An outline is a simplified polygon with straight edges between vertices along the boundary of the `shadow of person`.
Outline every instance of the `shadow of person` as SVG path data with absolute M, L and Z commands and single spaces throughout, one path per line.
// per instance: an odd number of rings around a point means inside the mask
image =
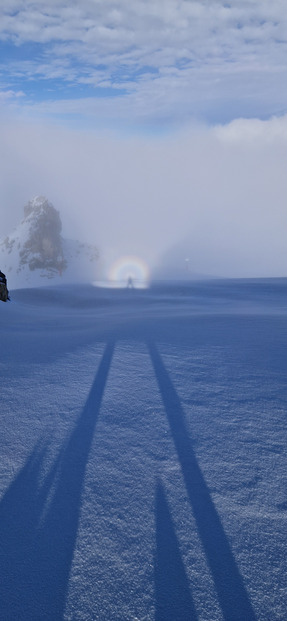
M 158 479 L 156 489 L 156 545 L 155 568 L 155 590 L 156 604 L 155 621 L 192 621 L 196 621 L 197 617 L 178 543 L 172 519 L 162 483 Z
M 114 349 L 114 344 L 107 344 L 93 384 L 83 411 L 69 439 L 51 468 L 43 484 L 38 484 L 47 447 L 41 447 L 34 451 L 6 493 L 0 505 L 0 522 L 1 526 L 0 547 L 0 617 L 6 621 L 59 620 L 63 618 L 69 577 L 77 535 L 81 505 L 81 499 L 86 467 Z
M 255 616 L 240 573 L 237 566 L 228 540 L 192 447 L 185 421 L 185 415 L 179 398 L 155 344 L 147 343 L 150 355 L 166 412 L 189 498 L 201 540 L 212 575 L 223 615 L 226 621 L 255 621 Z

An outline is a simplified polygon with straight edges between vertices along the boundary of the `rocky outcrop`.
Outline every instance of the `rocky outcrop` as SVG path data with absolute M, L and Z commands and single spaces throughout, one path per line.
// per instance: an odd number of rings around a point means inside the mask
M 62 225 L 59 213 L 48 200 L 43 197 L 36 197 L 24 207 L 24 219 L 23 223 L 27 224 L 29 228 L 29 235 L 19 252 L 20 261 L 18 270 L 23 265 L 27 264 L 30 270 L 42 269 L 47 271 L 47 275 L 53 276 L 53 272 L 60 273 L 67 267 L 67 263 L 63 255 L 63 251 L 61 233 Z
M 76 240 L 66 240 L 61 236 L 62 226 L 59 212 L 44 196 L 36 196 L 24 208 L 24 218 L 14 232 L 0 243 L 0 267 L 12 277 L 14 281 L 33 284 L 40 278 L 49 280 L 61 277 L 68 277 L 69 283 L 75 277 L 79 278 L 80 273 L 84 275 L 91 270 L 86 268 L 98 260 L 98 251 L 96 247 Z

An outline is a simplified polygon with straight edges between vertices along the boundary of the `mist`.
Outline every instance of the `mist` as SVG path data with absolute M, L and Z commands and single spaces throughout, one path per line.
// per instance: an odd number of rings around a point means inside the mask
M 60 212 L 65 237 L 75 238 L 98 245 L 101 257 L 100 266 L 101 276 L 105 277 L 112 262 L 124 255 L 136 255 L 148 264 L 152 274 L 169 277 L 173 271 L 181 271 L 188 256 L 191 274 L 229 277 L 284 276 L 287 271 L 287 254 L 286 247 L 287 211 L 285 203 L 287 184 L 285 165 L 287 150 L 287 117 L 267 121 L 237 120 L 228 125 L 211 127 L 190 125 L 183 130 L 163 135 L 133 134 L 65 128 L 56 124 L 9 118 L 1 123 L 0 165 L 1 169 L 0 203 L 1 211 L 1 240 L 22 220 L 24 206 L 34 195 L 45 195 Z

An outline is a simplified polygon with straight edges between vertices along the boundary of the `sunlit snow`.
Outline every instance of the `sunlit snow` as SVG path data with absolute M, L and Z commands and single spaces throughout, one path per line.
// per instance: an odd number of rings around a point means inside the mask
M 287 280 L 277 279 L 152 285 L 147 289 L 111 289 L 89 286 L 58 286 L 11 291 L 11 303 L 0 303 L 1 370 L 0 561 L 0 618 L 6 621 L 50 620 L 153 621 L 285 620 L 286 616 L 286 521 L 287 513 L 286 466 Z

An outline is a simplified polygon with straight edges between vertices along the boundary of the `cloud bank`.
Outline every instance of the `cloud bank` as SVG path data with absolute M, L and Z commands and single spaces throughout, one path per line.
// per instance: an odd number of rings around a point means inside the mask
M 188 255 L 192 272 L 221 276 L 286 275 L 286 242 L 286 126 L 287 76 L 286 55 L 287 33 L 287 6 L 284 0 L 132 0 L 49 0 L 2 0 L 0 11 L 0 156 L 1 174 L 0 197 L 2 238 L 21 219 L 23 205 L 35 195 L 45 195 L 61 213 L 66 237 L 77 237 L 100 246 L 103 276 L 113 261 L 124 255 L 138 255 L 154 269 L 161 265 L 169 272 L 176 265 L 183 265 Z
M 2 184 L 0 190 L 1 222 L 1 237 L 9 233 L 22 217 L 22 209 L 28 200 L 38 194 L 44 194 L 61 213 L 64 237 L 76 237 L 99 246 L 102 258 L 102 276 L 106 274 L 113 261 L 124 255 L 137 255 L 148 263 L 152 270 L 171 261 L 183 265 L 188 252 L 192 272 L 219 276 L 285 276 L 287 271 L 287 254 L 286 241 L 287 219 L 286 199 L 287 191 L 286 163 L 287 149 L 287 116 L 267 121 L 238 120 L 224 126 L 207 127 L 198 125 L 167 136 L 126 136 L 114 133 L 66 129 L 50 124 L 25 123 L 15 120 L 1 125 L 0 163 L 2 174 Z

